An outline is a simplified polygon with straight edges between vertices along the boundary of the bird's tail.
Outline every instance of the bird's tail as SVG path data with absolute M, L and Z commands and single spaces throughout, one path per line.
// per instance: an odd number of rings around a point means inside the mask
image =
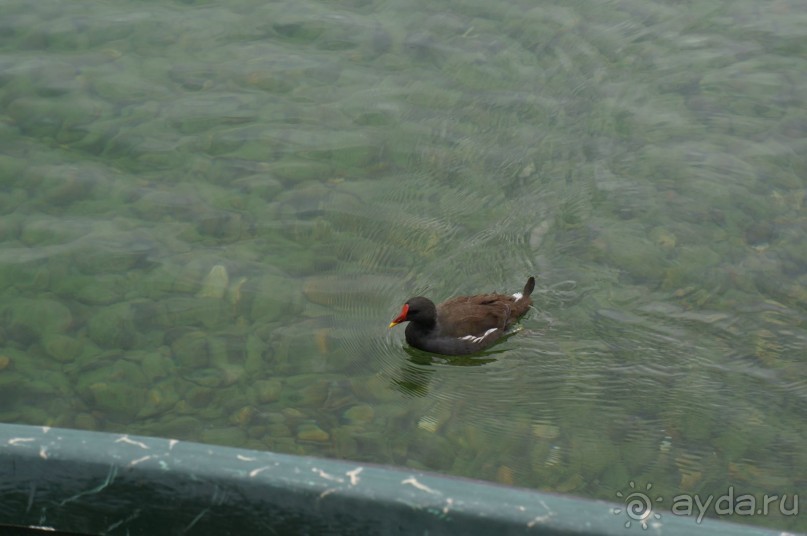
M 514 299 L 508 320 L 508 325 L 514 322 L 521 316 L 527 312 L 532 303 L 530 295 L 534 291 L 535 283 L 535 278 L 530 276 L 522 292 L 513 295 Z
M 529 297 L 534 290 L 535 286 L 535 278 L 532 276 L 530 276 L 523 290 L 522 295 L 524 297 Z

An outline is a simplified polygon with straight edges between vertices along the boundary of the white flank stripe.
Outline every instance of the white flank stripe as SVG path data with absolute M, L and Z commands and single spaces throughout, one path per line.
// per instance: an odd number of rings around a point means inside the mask
M 472 335 L 465 336 L 459 338 L 462 340 L 467 340 L 473 343 L 477 343 L 481 341 L 486 337 L 497 330 L 497 328 L 492 328 L 488 330 L 482 335 L 477 337 Z

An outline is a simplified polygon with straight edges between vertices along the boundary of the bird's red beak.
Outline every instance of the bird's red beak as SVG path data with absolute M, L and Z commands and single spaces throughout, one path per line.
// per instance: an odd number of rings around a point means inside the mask
M 409 309 L 409 304 L 404 304 L 400 314 L 389 324 L 388 328 L 391 328 L 400 323 L 406 321 L 407 314 Z

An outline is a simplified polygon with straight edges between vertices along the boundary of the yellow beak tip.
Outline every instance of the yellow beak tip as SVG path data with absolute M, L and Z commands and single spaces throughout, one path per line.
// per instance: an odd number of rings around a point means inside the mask
M 388 329 L 393 327 L 397 325 L 399 323 L 395 322 L 391 322 L 388 326 Z

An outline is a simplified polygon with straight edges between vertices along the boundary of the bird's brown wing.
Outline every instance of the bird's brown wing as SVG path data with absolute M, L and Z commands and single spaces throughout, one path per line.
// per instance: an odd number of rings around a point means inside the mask
M 438 305 L 438 315 L 441 319 L 441 328 L 445 336 L 462 337 L 470 335 L 481 336 L 491 329 L 496 328 L 503 330 L 508 326 L 512 311 L 512 306 L 515 300 L 512 296 L 496 294 L 487 294 L 472 296 L 462 296 L 451 299 Z

